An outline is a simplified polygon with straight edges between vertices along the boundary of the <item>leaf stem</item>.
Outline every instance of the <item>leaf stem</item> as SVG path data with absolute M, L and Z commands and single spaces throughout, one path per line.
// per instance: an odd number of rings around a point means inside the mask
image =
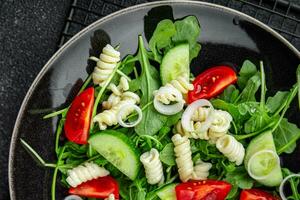
M 297 78 L 298 92 L 298 104 L 300 110 L 300 65 L 298 65 L 296 72 Z
M 93 119 L 97 112 L 98 105 L 102 96 L 109 84 L 112 79 L 113 78 L 121 63 L 119 62 L 109 77 L 105 82 L 105 83 L 99 92 L 96 98 L 95 103 L 93 108 L 92 117 L 91 121 L 90 130 L 92 130 L 94 125 L 93 120 Z
M 262 61 L 260 61 L 260 67 L 261 83 L 261 91 L 260 106 L 261 110 L 263 110 L 265 105 L 265 101 L 266 89 L 266 82 L 265 77 L 264 66 Z
M 266 126 L 260 130 L 253 132 L 249 134 L 243 135 L 232 135 L 238 140 L 243 140 L 257 135 L 270 129 L 276 122 L 277 121 L 273 121 L 271 122 Z
M 124 73 L 120 70 L 117 70 L 117 73 L 121 76 L 122 76 L 128 80 L 130 83 L 131 79 L 130 77 L 129 77 Z
M 57 165 L 55 169 L 54 169 L 52 181 L 51 192 L 51 198 L 52 200 L 56 200 L 56 184 L 57 176 L 59 168 L 58 164 L 59 164 L 62 158 L 64 151 L 65 151 L 65 147 L 63 147 L 58 157 Z

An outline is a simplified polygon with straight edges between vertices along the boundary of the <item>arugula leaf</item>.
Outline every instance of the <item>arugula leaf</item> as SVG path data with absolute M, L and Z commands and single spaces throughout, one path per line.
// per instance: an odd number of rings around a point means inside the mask
M 244 129 L 245 133 L 251 133 L 261 129 L 269 124 L 272 120 L 272 119 L 264 110 L 262 111 L 258 111 L 253 115 L 250 118 L 244 125 Z
M 246 167 L 240 166 L 242 167 L 236 167 L 234 171 L 226 173 L 225 180 L 226 181 L 232 184 L 232 188 L 230 192 L 227 197 L 227 199 L 237 199 L 239 188 L 242 189 L 248 189 L 252 188 L 254 184 L 254 180 L 249 177 L 249 176 L 245 168 Z
M 240 89 L 244 89 L 249 79 L 257 73 L 257 69 L 255 65 L 250 61 L 249 60 L 245 60 L 239 73 L 238 82 L 237 82 Z
M 159 73 L 154 67 L 150 65 L 147 55 L 142 36 L 139 36 L 139 51 L 138 55 L 142 70 L 140 78 L 142 96 L 140 106 L 142 107 L 144 106 L 153 100 L 153 92 L 160 87 L 159 77 Z M 167 121 L 167 117 L 157 112 L 151 103 L 143 112 L 143 117 L 141 121 L 135 128 L 135 132 L 139 135 L 153 135 L 158 132 Z
M 239 103 L 252 101 L 256 101 L 255 95 L 259 88 L 261 84 L 260 76 L 259 73 L 256 73 L 255 75 L 250 78 L 247 82 L 246 86 L 245 87 L 242 91 L 239 97 L 238 96 L 238 101 Z
M 224 100 L 226 102 L 230 103 L 234 103 L 237 98 L 239 94 L 239 90 L 233 85 L 229 85 L 218 98 Z
M 160 21 L 157 26 L 149 42 L 149 47 L 153 53 L 154 55 L 154 59 L 158 62 L 160 63 L 162 58 L 162 54 L 161 50 L 167 47 L 170 47 L 171 45 L 172 39 L 171 41 L 172 36 L 176 33 L 175 25 L 174 24 L 171 20 L 167 19 Z
M 160 153 L 160 160 L 165 164 L 169 166 L 172 166 L 176 164 L 175 160 L 174 147 L 173 143 L 168 143 L 163 149 Z
M 285 153 L 291 153 L 295 150 L 296 146 L 296 142 L 300 137 L 300 129 L 295 124 L 288 122 L 289 121 L 285 118 L 283 118 L 277 128 L 273 133 L 274 140 L 276 148 L 278 154 Z
M 266 107 L 270 113 L 274 113 L 285 103 L 287 98 L 289 94 L 289 92 L 287 91 L 279 91 L 272 97 L 268 97 L 266 104 Z
M 172 41 L 176 43 L 176 44 L 180 43 L 187 42 L 189 43 L 190 55 L 190 61 L 198 55 L 200 51 L 201 47 L 199 43 L 197 43 L 198 36 L 199 36 L 201 31 L 199 22 L 195 16 L 190 16 L 186 17 L 182 20 L 175 21 L 175 25 L 176 31 L 175 35 L 172 37 Z

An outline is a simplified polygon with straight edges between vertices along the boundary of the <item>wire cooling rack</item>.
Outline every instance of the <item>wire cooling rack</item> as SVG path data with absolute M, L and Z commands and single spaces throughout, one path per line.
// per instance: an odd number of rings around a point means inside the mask
M 205 2 L 209 2 L 229 7 L 249 15 L 259 20 L 268 25 L 278 32 L 288 40 L 300 51 L 300 6 L 285 0 L 202 0 Z M 73 0 L 64 30 L 63 30 L 59 46 L 63 45 L 65 42 L 82 29 L 97 20 L 111 13 L 119 10 L 123 8 L 146 2 L 151 2 L 151 0 Z

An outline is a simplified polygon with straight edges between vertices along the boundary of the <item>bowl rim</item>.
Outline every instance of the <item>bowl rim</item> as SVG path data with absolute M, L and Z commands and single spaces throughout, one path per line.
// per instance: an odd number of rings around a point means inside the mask
M 112 19 L 127 13 L 133 12 L 142 9 L 155 6 L 168 5 L 191 5 L 207 7 L 218 9 L 221 12 L 228 12 L 244 18 L 258 26 L 263 29 L 282 42 L 286 46 L 300 59 L 300 52 L 286 39 L 273 29 L 267 25 L 252 17 L 239 11 L 224 6 L 206 2 L 201 2 L 189 0 L 166 0 L 164 1 L 160 1 L 144 3 L 133 6 L 126 8 L 120 10 L 110 14 L 94 22 L 80 31 L 71 38 L 62 46 L 58 49 L 55 53 L 46 63 L 42 68 L 32 83 L 25 96 L 19 110 L 14 126 L 12 134 L 11 139 L 9 150 L 8 167 L 8 175 L 9 191 L 11 200 L 16 200 L 15 188 L 14 187 L 13 171 L 15 152 L 16 145 L 19 132 L 18 131 L 20 124 L 24 111 L 29 99 L 38 83 L 54 62 L 63 52 L 75 42 L 92 29 Z

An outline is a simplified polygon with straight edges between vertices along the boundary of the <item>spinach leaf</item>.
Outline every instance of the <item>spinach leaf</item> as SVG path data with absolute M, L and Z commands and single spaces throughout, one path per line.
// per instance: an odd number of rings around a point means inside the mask
M 278 154 L 285 153 L 291 153 L 295 150 L 296 146 L 296 142 L 300 137 L 300 129 L 295 124 L 288 122 L 289 121 L 285 118 L 283 118 L 277 128 L 273 133 L 274 140 L 276 148 Z
M 198 36 L 200 35 L 200 25 L 196 17 L 194 16 L 189 16 L 182 19 L 184 20 L 179 20 L 174 23 L 175 24 L 176 32 L 172 39 L 173 42 L 178 43 L 188 42 L 189 43 L 190 55 L 190 61 L 198 55 L 200 51 L 201 47 L 199 43 L 197 43 Z
M 157 26 L 149 42 L 149 47 L 153 53 L 154 57 L 155 60 L 160 63 L 161 61 L 163 52 L 161 50 L 163 49 L 171 46 L 171 40 L 172 36 L 176 33 L 175 25 L 174 24 L 171 20 L 167 19 L 160 21 Z
M 237 82 L 240 89 L 244 89 L 249 79 L 257 73 L 257 69 L 255 65 L 250 61 L 249 60 L 245 60 L 239 73 L 238 82 Z
M 272 97 L 268 97 L 266 104 L 266 108 L 268 109 L 268 112 L 273 113 L 274 113 L 285 103 L 287 98 L 289 94 L 289 92 L 287 91 L 279 91 Z
M 153 100 L 153 92 L 160 87 L 159 77 L 159 73 L 154 67 L 150 65 L 147 55 L 142 36 L 139 36 L 139 51 L 138 55 L 142 70 L 140 78 L 141 88 L 142 95 L 140 104 L 141 108 Z M 157 112 L 152 104 L 146 108 L 143 112 L 143 117 L 141 121 L 135 128 L 135 132 L 139 135 L 153 135 L 158 132 L 167 121 L 167 117 Z
M 245 87 L 242 91 L 239 97 L 238 96 L 238 101 L 239 103 L 252 101 L 256 101 L 255 95 L 259 88 L 261 84 L 260 76 L 259 73 L 256 73 L 255 75 L 250 78 L 247 82 L 246 86 Z
M 197 41 L 199 35 L 201 31 L 199 23 L 195 16 L 188 16 L 181 20 L 177 20 L 174 24 L 170 19 L 163 20 L 158 24 L 153 34 L 153 35 L 149 41 L 149 47 L 153 53 L 154 58 L 157 62 L 161 63 L 162 58 L 165 53 L 171 48 L 175 46 L 180 43 L 189 43 L 189 47 L 190 61 L 194 58 L 198 56 L 199 52 L 200 52 L 201 46 Z
M 160 153 L 160 160 L 165 164 L 169 166 L 172 166 L 176 164 L 175 160 L 174 147 L 173 143 L 168 143 L 163 149 Z

